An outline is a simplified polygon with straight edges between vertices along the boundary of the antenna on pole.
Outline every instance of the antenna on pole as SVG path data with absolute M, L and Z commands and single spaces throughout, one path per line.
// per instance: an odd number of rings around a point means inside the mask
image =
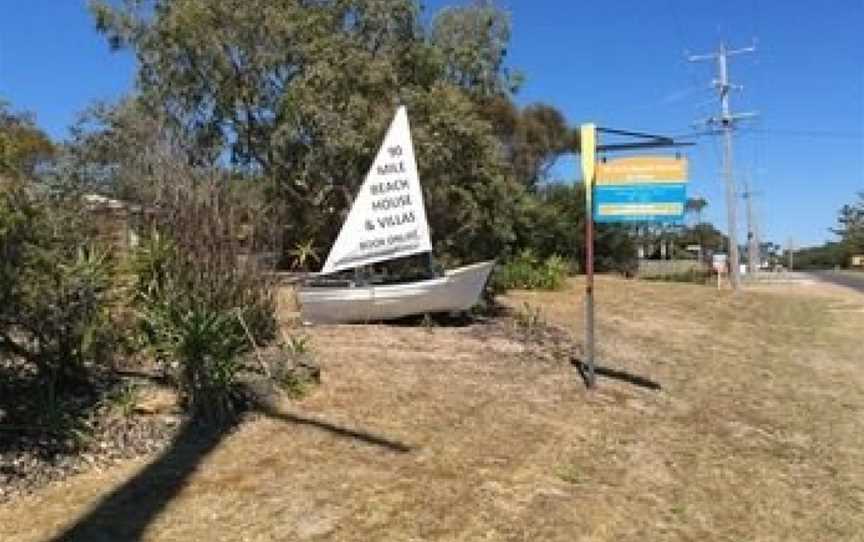
M 747 53 L 755 52 L 755 43 L 749 47 L 734 49 L 729 49 L 722 41 L 717 52 L 700 55 L 689 55 L 688 60 L 692 62 L 711 60 L 717 60 L 718 78 L 713 81 L 713 87 L 717 90 L 720 101 L 720 115 L 704 120 L 705 125 L 716 127 L 722 132 L 724 139 L 724 154 L 723 163 L 726 191 L 729 247 L 730 281 L 733 289 L 737 290 L 740 285 L 740 265 L 739 250 L 737 238 L 737 207 L 735 183 L 733 174 L 732 155 L 732 134 L 738 121 L 756 116 L 756 113 L 745 113 L 733 114 L 731 110 L 729 96 L 731 90 L 740 90 L 744 87 L 730 83 L 728 73 L 728 60 L 730 56 Z

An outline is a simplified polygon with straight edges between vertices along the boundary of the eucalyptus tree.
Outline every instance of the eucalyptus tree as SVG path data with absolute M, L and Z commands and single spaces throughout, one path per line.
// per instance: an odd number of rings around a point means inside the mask
M 864 192 L 858 193 L 858 201 L 843 206 L 838 213 L 837 222 L 837 227 L 832 231 L 840 237 L 847 258 L 855 255 L 864 253 Z
M 37 127 L 32 114 L 12 111 L 9 103 L 0 99 L 0 176 L 32 178 L 40 165 L 53 158 L 55 151 L 55 146 L 47 135 Z
M 180 140 L 194 143 L 190 160 L 233 168 L 267 185 L 270 199 L 279 205 L 285 249 L 304 241 L 323 247 L 333 238 L 377 148 L 397 103 L 407 104 L 411 115 L 414 141 L 429 208 L 430 226 L 441 248 L 458 260 L 471 252 L 494 256 L 512 239 L 513 202 L 520 192 L 489 122 L 478 114 L 473 97 L 488 91 L 491 77 L 502 77 L 500 62 L 485 68 L 484 77 L 453 80 L 455 56 L 428 36 L 420 21 L 420 8 L 414 0 L 126 0 L 122 3 L 95 0 L 90 3 L 97 25 L 113 47 L 130 49 L 138 60 L 137 99 L 149 110 L 165 118 L 165 128 L 174 131 Z M 455 48 L 455 38 L 445 41 Z
M 471 5 L 443 8 L 434 18 L 431 25 L 431 39 L 444 59 L 445 78 L 476 97 L 492 97 L 515 92 L 524 81 L 521 72 L 506 69 L 505 62 L 511 35 L 511 24 L 509 15 L 489 0 L 476 0 Z
M 685 202 L 684 208 L 685 214 L 686 214 L 694 218 L 694 225 L 702 224 L 702 213 L 704 208 L 708 206 L 708 202 L 703 196 L 689 197 Z

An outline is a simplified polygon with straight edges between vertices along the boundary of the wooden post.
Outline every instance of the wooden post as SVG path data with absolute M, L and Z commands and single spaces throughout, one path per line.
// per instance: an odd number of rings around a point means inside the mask
M 594 357 L 595 353 L 594 290 L 594 234 L 593 211 L 593 190 L 596 159 L 596 126 L 592 124 L 583 124 L 580 131 L 581 139 L 581 159 L 585 192 L 586 209 L 585 252 L 585 265 L 586 277 L 585 306 L 586 313 L 585 322 L 585 350 L 586 384 L 589 389 L 594 387 L 596 382 Z

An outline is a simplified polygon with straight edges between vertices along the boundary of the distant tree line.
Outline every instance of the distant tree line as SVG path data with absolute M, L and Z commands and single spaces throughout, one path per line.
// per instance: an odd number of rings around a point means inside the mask
M 864 254 L 864 191 L 857 193 L 857 200 L 849 204 L 843 206 L 838 213 L 837 223 L 837 227 L 832 230 L 840 239 L 839 243 L 841 248 L 844 264 L 847 264 L 853 255 L 860 255 Z
M 864 192 L 859 192 L 857 196 L 857 200 L 845 205 L 839 210 L 837 218 L 837 225 L 830 230 L 839 238 L 835 241 L 830 241 L 818 246 L 804 248 L 794 251 L 794 267 L 800 269 L 825 269 L 837 267 L 848 267 L 852 262 L 852 257 L 858 255 L 864 255 Z M 785 256 L 788 256 L 788 248 Z

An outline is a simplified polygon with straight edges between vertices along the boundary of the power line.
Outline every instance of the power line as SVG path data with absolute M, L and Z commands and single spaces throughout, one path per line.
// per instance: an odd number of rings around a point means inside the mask
M 860 140 L 864 140 L 864 132 L 822 131 L 798 130 L 781 130 L 758 128 L 742 128 L 737 131 L 742 134 L 789 136 L 807 138 L 812 138 Z M 674 135 L 674 139 L 692 139 L 707 136 L 722 135 L 722 130 L 711 129 L 707 130 L 688 132 L 684 132 Z
M 749 128 L 742 131 L 746 133 L 765 134 L 778 135 L 795 136 L 808 138 L 863 140 L 864 140 L 864 132 L 846 131 L 826 131 L 804 130 L 769 129 L 759 128 Z

